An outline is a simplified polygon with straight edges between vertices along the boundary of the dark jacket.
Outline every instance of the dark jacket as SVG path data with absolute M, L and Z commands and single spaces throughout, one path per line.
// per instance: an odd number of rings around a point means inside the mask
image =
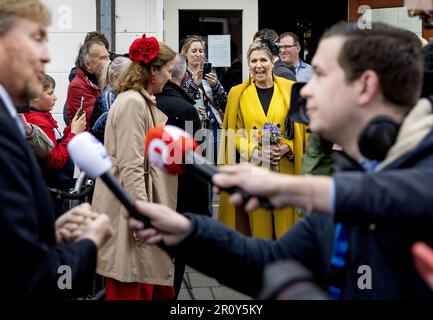
M 273 242 L 265 240 L 245 237 L 216 221 L 203 217 L 187 214 L 193 224 L 192 232 L 177 248 L 188 265 L 215 278 L 220 282 L 255 297 L 262 286 L 262 272 L 266 265 L 280 259 L 294 259 L 300 262 L 314 273 L 319 284 L 326 288 L 330 282 L 329 265 L 333 244 L 335 221 L 344 223 L 348 230 L 349 239 L 348 268 L 345 274 L 345 284 L 342 299 L 406 299 L 433 298 L 433 293 L 422 280 L 414 268 L 410 247 L 416 241 L 423 241 L 433 245 L 433 131 L 430 131 L 418 146 L 388 165 L 384 170 L 377 173 L 369 174 L 362 172 L 342 172 L 334 175 L 336 191 L 335 217 L 323 214 L 313 214 L 303 219 L 293 226 L 282 238 Z M 361 266 L 370 266 L 372 276 L 372 289 L 361 290 L 358 286 L 358 281 L 362 275 Z
M 276 76 L 279 76 L 296 82 L 296 77 L 294 72 L 288 65 L 284 63 L 279 59 L 275 62 L 273 72 Z
M 187 131 L 194 136 L 201 127 L 199 116 L 197 111 L 194 106 L 195 102 L 181 87 L 169 81 L 165 86 L 160 94 L 156 94 L 157 104 L 158 108 L 167 115 L 168 119 L 166 124 L 175 126 Z M 195 212 L 200 214 L 211 215 L 209 208 L 209 188 L 208 183 L 201 180 L 185 172 L 183 175 L 179 175 L 178 186 L 177 211 L 182 213 L 187 211 L 191 212 Z M 189 127 L 186 125 L 189 121 Z
M 96 265 L 96 248 L 92 240 L 82 240 L 69 245 L 61 246 L 56 244 L 53 213 L 47 189 L 43 179 L 38 165 L 26 141 L 17 128 L 15 120 L 11 117 L 0 99 L 0 248 L 2 259 L 0 266 L 0 273 L 2 277 L 2 285 L 1 296 L 5 295 L 10 299 L 26 297 L 39 298 L 56 298 L 73 295 L 86 285 L 92 283 Z M 65 272 L 58 269 L 61 265 L 70 267 L 72 272 L 72 290 L 58 290 L 58 279 Z

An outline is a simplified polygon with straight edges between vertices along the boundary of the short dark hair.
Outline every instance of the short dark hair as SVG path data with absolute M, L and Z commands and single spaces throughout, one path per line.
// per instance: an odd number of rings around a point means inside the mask
M 259 38 L 262 39 L 267 39 L 273 42 L 274 43 L 278 42 L 279 38 L 278 35 L 275 30 L 267 28 L 266 28 L 258 30 L 254 35 L 253 40 L 254 41 Z
M 44 75 L 43 84 L 43 89 L 44 91 L 48 89 L 50 87 L 55 88 L 56 84 L 55 80 L 50 75 L 46 74 Z
M 108 51 L 109 47 L 109 43 L 108 40 L 104 34 L 100 32 L 97 31 L 87 32 L 84 42 L 86 43 L 87 42 L 93 42 L 102 43 Z
M 90 54 L 90 50 L 93 44 L 96 44 L 104 46 L 108 51 L 109 47 L 109 43 L 107 39 L 104 34 L 96 31 L 87 32 L 83 45 L 80 46 L 78 54 L 75 63 L 76 67 L 84 68 L 84 64 L 86 57 Z
M 294 43 L 295 44 L 299 45 L 300 44 L 299 39 L 299 38 L 295 33 L 291 32 L 285 32 L 283 33 L 279 36 L 279 38 L 280 40 L 285 37 L 289 36 L 293 39 Z
M 359 78 L 366 70 L 373 70 L 378 76 L 382 93 L 388 101 L 398 106 L 411 107 L 415 105 L 420 96 L 423 78 L 423 64 L 421 52 L 421 44 L 418 37 L 412 32 L 383 23 L 372 23 L 372 29 L 360 29 L 356 23 L 341 22 L 336 24 L 323 35 L 321 40 L 332 37 L 340 36 L 346 39 L 337 60 L 345 72 L 346 80 L 351 82 Z

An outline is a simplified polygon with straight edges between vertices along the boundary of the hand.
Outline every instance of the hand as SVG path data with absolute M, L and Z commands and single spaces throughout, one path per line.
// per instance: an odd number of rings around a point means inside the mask
M 288 176 L 271 172 L 263 168 L 246 164 L 238 165 L 224 166 L 220 168 L 222 172 L 213 176 L 212 181 L 215 185 L 221 189 L 237 186 L 254 196 L 261 196 L 267 198 L 275 208 L 280 208 L 287 205 L 287 197 L 285 185 L 287 184 L 286 180 Z M 244 205 L 242 196 L 238 193 L 230 195 L 230 202 L 234 205 L 239 206 Z M 252 197 L 245 206 L 246 211 L 250 211 L 259 207 L 259 202 L 257 198 Z
M 416 242 L 412 247 L 412 252 L 415 264 L 417 270 L 420 275 L 433 291 L 433 249 L 426 244 L 422 242 Z
M 282 143 L 278 145 L 271 146 L 271 163 L 274 165 L 278 165 L 279 162 L 283 156 L 291 151 L 291 149 L 287 144 L 283 143 Z
M 86 225 L 92 221 L 99 215 L 95 212 L 91 211 L 90 205 L 88 203 L 84 203 L 70 210 L 62 215 L 57 219 L 55 223 L 56 233 L 56 239 L 58 244 L 66 244 L 71 243 L 77 240 L 82 235 Z
M 78 115 L 80 111 L 80 110 L 78 110 L 71 123 L 71 132 L 75 134 L 77 134 L 84 131 L 86 127 L 86 114 L 84 111 L 83 113 L 79 118 Z
M 205 80 L 207 80 L 213 89 L 217 84 L 218 80 L 216 74 L 215 75 L 212 71 L 212 73 L 207 73 L 205 76 Z
M 108 216 L 104 214 L 98 214 L 96 218 L 92 221 L 87 224 L 84 229 L 82 235 L 76 240 L 89 239 L 94 242 L 95 246 L 99 249 L 106 243 L 113 233 L 113 230 L 111 226 L 110 220 Z
M 33 127 L 28 123 L 24 115 L 23 114 L 19 114 L 19 116 L 24 126 L 26 133 L 27 136 L 30 136 L 33 131 Z
M 182 241 L 188 234 L 191 228 L 191 224 L 190 220 L 173 210 L 163 205 L 152 203 L 137 201 L 136 204 L 137 209 L 144 215 L 149 218 L 152 227 L 146 228 L 145 230 L 143 223 L 132 218 L 129 219 L 129 225 L 135 235 L 149 245 L 158 243 L 162 241 L 169 246 L 175 245 Z
M 271 158 L 271 164 L 274 165 L 278 165 L 279 162 L 282 156 L 282 151 L 281 153 L 280 146 L 278 145 L 273 145 L 272 147 L 271 145 L 271 150 L 270 154 Z

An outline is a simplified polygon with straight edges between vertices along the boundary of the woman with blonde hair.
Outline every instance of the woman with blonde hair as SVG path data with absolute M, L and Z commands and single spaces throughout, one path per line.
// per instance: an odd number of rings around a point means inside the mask
M 129 58 L 123 56 L 119 56 L 110 61 L 105 61 L 103 65 L 98 79 L 101 87 L 102 91 L 92 112 L 90 123 L 91 127 L 90 132 L 98 138 L 104 144 L 104 135 L 106 123 L 108 116 L 108 112 L 117 96 L 117 93 L 114 88 L 121 73 L 124 70 L 128 67 L 131 62 Z
M 232 88 L 229 94 L 223 126 L 218 164 L 233 164 L 240 155 L 241 162 L 252 162 L 262 166 L 266 165 L 281 173 L 294 174 L 300 174 L 303 153 L 305 148 L 306 135 L 305 126 L 296 122 L 291 129 L 285 128 L 285 120 L 289 110 L 293 81 L 273 75 L 274 59 L 273 53 L 267 42 L 260 39 L 253 41 L 248 50 L 247 56 L 251 79 Z M 226 193 L 222 193 L 220 197 L 219 218 L 225 224 L 245 234 L 268 239 L 280 238 L 296 221 L 293 207 L 273 210 L 259 209 L 246 213 L 230 204 Z M 284 134 L 278 143 L 265 148 L 257 137 L 264 127 L 270 123 L 275 131 Z M 286 132 L 291 132 L 290 136 L 285 136 Z
M 202 120 L 206 120 L 205 127 L 213 131 L 213 144 L 208 144 L 207 153 L 213 151 L 212 161 L 216 162 L 217 157 L 218 135 L 218 131 L 222 126 L 223 113 L 225 109 L 227 100 L 227 94 L 217 77 L 217 73 L 213 70 L 209 73 L 203 75 L 203 66 L 206 61 L 206 57 L 205 53 L 206 47 L 204 40 L 200 36 L 192 35 L 183 40 L 182 45 L 181 54 L 185 56 L 187 61 L 187 74 L 186 79 L 183 83 L 183 87 L 189 96 L 196 101 L 196 107 L 200 113 L 199 107 L 203 106 L 205 112 L 201 111 L 201 116 Z M 214 150 L 208 150 L 210 146 Z
M 147 130 L 166 122 L 167 118 L 156 106 L 154 94 L 160 92 L 171 76 L 171 71 L 175 54 L 173 50 L 153 37 L 147 38 L 144 34 L 143 37 L 134 41 L 129 49 L 129 56 L 132 62 L 120 77 L 115 88 L 118 95 L 109 112 L 104 136 L 106 148 L 112 162 L 111 172 L 133 199 L 164 204 L 176 209 L 177 177 L 166 175 L 151 164 L 145 156 L 144 145 Z M 111 217 L 114 233 L 112 239 L 100 250 L 98 258 L 97 273 L 105 277 L 106 293 L 106 300 L 116 300 L 121 299 L 136 300 L 173 299 L 174 295 L 173 283 L 174 271 L 173 261 L 165 252 L 158 247 L 147 245 L 128 228 L 128 222 L 124 217 L 125 209 L 107 187 L 98 179 L 96 183 L 92 206 L 100 212 L 104 212 Z

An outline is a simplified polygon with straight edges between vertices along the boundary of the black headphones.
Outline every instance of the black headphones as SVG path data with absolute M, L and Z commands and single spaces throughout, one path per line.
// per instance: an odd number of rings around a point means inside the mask
M 381 161 L 384 160 L 389 150 L 395 142 L 401 125 L 397 123 L 389 117 L 385 116 L 379 116 L 372 119 L 361 132 L 358 139 L 358 146 L 362 155 L 368 159 Z

